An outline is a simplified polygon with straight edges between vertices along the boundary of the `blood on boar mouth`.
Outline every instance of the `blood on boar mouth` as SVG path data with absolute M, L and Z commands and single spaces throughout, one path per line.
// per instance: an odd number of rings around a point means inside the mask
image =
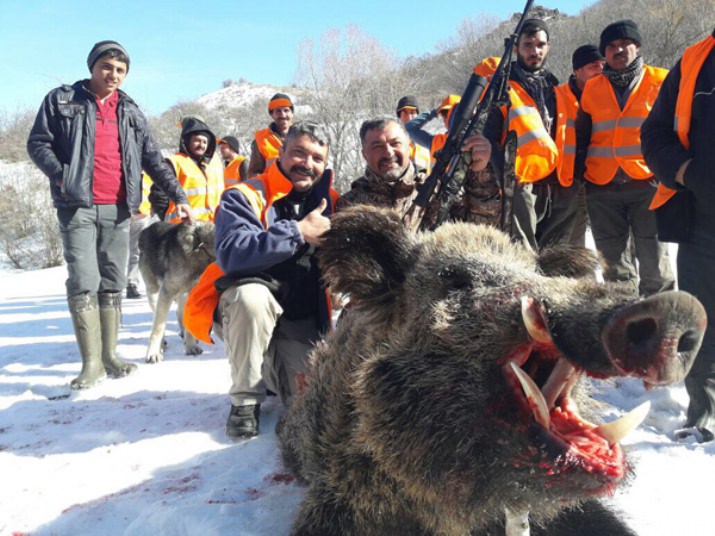
M 511 385 L 526 414 L 531 414 L 540 429 L 537 435 L 554 461 L 554 465 L 576 465 L 590 472 L 613 478 L 620 478 L 625 475 L 624 458 L 619 442 L 645 419 L 650 408 L 650 402 L 644 403 L 619 419 L 606 424 L 596 425 L 581 418 L 570 395 L 583 371 L 572 364 L 554 345 L 542 308 L 532 297 L 522 297 L 522 318 L 530 340 L 501 361 L 503 373 Z

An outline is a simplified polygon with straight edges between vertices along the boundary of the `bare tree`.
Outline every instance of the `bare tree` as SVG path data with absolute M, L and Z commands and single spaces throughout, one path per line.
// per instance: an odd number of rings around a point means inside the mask
M 4 216 L 0 221 L 0 245 L 5 255 L 15 268 L 22 269 L 32 269 L 52 267 L 62 263 L 62 246 L 56 218 L 50 195 L 48 180 L 41 172 L 29 163 L 18 163 L 2 166 L 0 177 L 0 210 Z
M 35 118 L 36 112 L 28 108 L 23 109 L 19 109 L 13 113 L 5 111 L 0 111 L 0 159 L 9 162 L 18 162 L 27 160 L 26 143 Z
M 313 120 L 322 124 L 327 128 L 330 138 L 331 148 L 330 161 L 336 177 L 335 186 L 339 191 L 347 190 L 352 179 L 360 175 L 364 165 L 360 152 L 358 129 L 363 120 L 376 115 L 394 113 L 395 102 L 404 92 L 403 78 L 398 75 L 400 64 L 398 57 L 387 49 L 377 40 L 356 26 L 351 26 L 344 30 L 330 29 L 316 41 L 306 40 L 299 45 L 296 83 L 310 90 L 306 97 L 306 103 L 311 107 Z

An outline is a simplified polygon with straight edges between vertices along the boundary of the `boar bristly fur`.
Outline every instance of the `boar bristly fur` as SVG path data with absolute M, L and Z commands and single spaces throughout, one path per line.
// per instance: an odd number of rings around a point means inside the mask
M 583 502 L 610 492 L 629 478 L 630 466 L 620 446 L 597 435 L 597 408 L 578 381 L 586 375 L 604 379 L 628 374 L 658 385 L 683 378 L 699 347 L 697 324 L 704 325 L 699 302 L 685 293 L 672 293 L 653 301 L 642 301 L 624 286 L 606 286 L 595 281 L 596 256 L 579 248 L 554 249 L 538 255 L 516 244 L 497 229 L 464 223 L 445 224 L 432 233 L 412 235 L 390 212 L 360 206 L 335 214 L 320 253 L 323 274 L 331 291 L 347 294 L 351 300 L 334 333 L 312 353 L 307 388 L 295 400 L 277 428 L 285 464 L 308 489 L 291 533 L 296 536 L 437 535 L 500 534 L 505 510 L 529 511 L 536 535 L 551 521 L 577 527 L 586 512 L 595 512 L 620 529 L 607 534 L 632 534 L 626 526 L 605 514 L 599 504 Z M 517 366 L 530 375 L 537 388 L 554 393 L 545 423 L 512 370 Z M 563 388 L 546 387 L 551 373 L 565 367 Z M 652 351 L 654 364 L 643 362 L 640 345 Z M 645 310 L 656 309 L 656 327 L 651 326 Z M 621 329 L 620 323 L 635 323 L 637 329 Z M 635 303 L 639 307 L 635 321 L 629 312 Z M 682 342 L 672 349 L 672 336 Z M 525 317 L 535 318 L 527 327 Z

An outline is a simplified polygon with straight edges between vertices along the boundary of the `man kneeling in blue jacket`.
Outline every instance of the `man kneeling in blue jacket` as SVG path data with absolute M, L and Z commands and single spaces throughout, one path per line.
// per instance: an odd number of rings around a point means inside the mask
M 288 403 L 296 391 L 300 376 L 305 373 L 307 353 L 330 327 L 329 301 L 313 254 L 321 236 L 330 226 L 329 217 L 338 194 L 331 188 L 332 172 L 326 168 L 329 146 L 323 128 L 311 123 L 297 123 L 288 131 L 277 161 L 256 178 L 242 182 L 224 192 L 216 217 L 216 263 L 208 268 L 189 297 L 185 314 L 186 327 L 200 339 L 206 340 L 211 327 L 222 337 L 231 366 L 232 384 L 230 394 L 232 405 L 226 427 L 227 436 L 235 440 L 258 435 L 260 405 L 265 398 L 267 389 L 279 395 L 284 403 Z

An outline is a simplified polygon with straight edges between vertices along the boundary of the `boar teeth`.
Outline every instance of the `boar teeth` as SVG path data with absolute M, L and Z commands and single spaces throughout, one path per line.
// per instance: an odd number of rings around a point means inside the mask
M 532 410 L 536 421 L 543 427 L 548 429 L 550 424 L 550 416 L 548 407 L 543 395 L 538 387 L 527 373 L 522 370 L 519 366 L 512 362 L 510 362 L 511 367 L 523 389 L 528 399 L 532 405 Z
M 633 430 L 641 424 L 647 415 L 650 409 L 650 402 L 646 401 L 619 419 L 615 421 L 605 424 L 599 426 L 592 431 L 608 441 L 611 446 L 619 442 Z
M 564 358 L 560 358 L 556 364 L 546 383 L 543 386 L 542 391 L 548 408 L 553 408 L 559 396 L 568 384 L 575 372 L 575 368 Z
M 539 304 L 532 297 L 523 296 L 521 300 L 522 318 L 527 331 L 533 340 L 540 343 L 551 343 L 552 339 L 547 327 L 546 320 Z

